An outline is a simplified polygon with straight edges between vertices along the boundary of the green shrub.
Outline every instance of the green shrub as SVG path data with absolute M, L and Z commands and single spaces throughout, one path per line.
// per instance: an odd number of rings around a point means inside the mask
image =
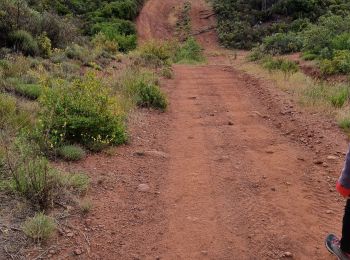
M 272 35 L 265 38 L 264 37 L 263 43 L 265 50 L 265 52 L 273 55 L 278 54 L 284 54 L 296 52 L 300 51 L 302 47 L 303 43 L 301 39 L 296 33 L 292 32 L 287 32 L 289 33 L 277 33 Z
M 203 55 L 203 51 L 202 48 L 193 37 L 189 37 L 178 49 L 175 55 L 175 62 L 180 63 L 193 63 L 202 62 L 205 60 Z
M 34 100 L 38 99 L 41 94 L 42 90 L 41 91 L 41 86 L 37 84 L 19 84 L 14 87 L 15 92 L 19 94 L 32 100 Z
M 30 55 L 34 56 L 38 54 L 39 52 L 39 48 L 37 43 L 30 33 L 23 30 L 19 30 L 11 33 L 9 37 L 10 41 L 12 45 L 16 51 L 19 51 L 26 55 Z
M 91 57 L 91 50 L 88 50 L 90 49 L 84 47 L 77 44 L 72 44 L 65 49 L 65 55 L 70 59 L 72 59 L 79 60 L 85 64 L 86 64 L 94 59 L 95 58 Z
M 116 35 L 111 39 L 118 43 L 119 51 L 124 52 L 128 52 L 132 50 L 136 49 L 137 45 L 137 39 L 136 35 Z
M 17 57 L 12 57 L 7 60 L 3 61 L 1 66 L 3 71 L 3 75 L 5 78 L 16 77 L 21 77 L 25 75 L 28 71 L 30 68 L 30 62 L 26 57 L 22 56 L 15 56 Z
M 298 65 L 293 61 L 288 60 L 280 58 L 276 59 L 270 58 L 272 57 L 267 57 L 263 62 L 263 67 L 268 70 L 271 71 L 279 70 L 283 72 L 285 76 L 286 77 L 298 71 Z
M 22 227 L 23 231 L 26 235 L 34 240 L 34 241 L 39 242 L 45 241 L 50 238 L 53 234 L 56 228 L 56 224 L 54 220 L 54 219 L 45 215 L 41 212 L 42 213 L 38 213 L 32 218 L 28 218 L 25 222 Z
M 342 87 L 338 88 L 334 88 L 336 89 L 330 94 L 329 99 L 331 103 L 334 107 L 339 108 L 343 107 L 346 102 L 347 102 L 349 95 L 349 91 L 348 87 Z
M 86 174 L 80 173 L 67 173 L 62 175 L 62 183 L 65 187 L 73 189 L 80 193 L 86 193 L 88 189 L 90 183 L 90 179 Z
M 321 70 L 322 74 L 326 75 L 341 74 L 346 74 L 350 73 L 350 50 L 339 50 L 334 52 L 334 57 L 331 59 L 326 59 L 321 61 L 319 65 Z
M 55 170 L 49 166 L 48 161 L 44 158 L 36 156 L 28 156 L 27 154 L 27 158 L 22 158 L 18 163 L 16 168 L 12 170 L 11 174 L 13 178 L 14 182 L 14 189 L 20 194 L 29 200 L 35 205 L 39 206 L 43 209 L 48 207 L 52 201 L 57 195 L 61 187 L 60 182 L 59 173 Z M 11 165 L 11 161 L 7 163 Z M 25 156 L 22 153 L 21 156 Z
M 302 58 L 307 61 L 312 60 L 314 60 L 318 58 L 318 55 L 308 52 L 304 52 L 302 55 Z
M 339 128 L 340 127 L 345 130 L 349 130 L 350 128 L 350 118 L 344 118 L 338 121 Z
M 76 80 L 71 83 L 60 81 L 53 82 L 54 86 L 51 88 L 47 88 L 41 97 L 40 102 L 42 107 L 42 111 L 40 115 L 41 125 L 39 130 L 48 134 L 48 140 L 44 141 L 44 147 L 51 148 L 58 147 L 64 143 L 78 143 L 90 148 L 96 145 L 101 145 L 120 144 L 126 141 L 125 125 L 123 121 L 124 115 L 117 101 L 113 96 L 110 89 L 101 83 L 94 75 L 90 73 L 81 80 Z
M 177 51 L 173 48 L 176 48 L 172 43 L 168 42 L 153 41 L 149 41 L 141 46 L 139 49 L 140 56 L 143 60 L 144 65 L 147 66 L 160 67 L 162 66 L 170 63 L 170 59 L 175 55 L 175 51 Z
M 22 110 L 18 108 L 18 104 L 17 99 L 9 95 L 2 93 L 0 93 L 0 128 L 4 131 L 4 135 L 6 133 L 5 129 L 6 130 L 17 132 L 21 129 L 26 127 L 31 126 L 31 115 L 25 111 Z
M 40 49 L 40 54 L 44 57 L 50 57 L 52 53 L 52 46 L 50 38 L 47 37 L 46 33 L 44 33 L 37 38 L 38 45 L 39 51 Z
M 109 39 L 113 39 L 116 35 L 134 35 L 136 34 L 136 30 L 135 26 L 132 22 L 124 20 L 118 19 L 113 19 L 115 20 L 101 22 L 94 24 L 91 28 L 91 33 L 94 34 L 102 33 L 108 37 Z
M 139 90 L 137 105 L 141 107 L 156 108 L 156 109 L 165 110 L 167 107 L 167 101 L 165 95 L 163 94 L 158 86 L 152 84 L 148 84 L 140 83 L 138 87 L 139 88 L 138 92 Z
M 91 210 L 93 206 L 92 202 L 89 200 L 82 200 L 79 204 L 80 209 L 82 214 L 84 215 L 88 214 Z
M 71 145 L 65 145 L 67 146 L 63 146 L 58 149 L 58 153 L 60 157 L 67 161 L 78 161 L 84 158 L 86 155 L 85 151 L 80 147 L 79 146 Z
M 264 48 L 262 45 L 258 45 L 257 47 L 253 48 L 247 58 L 249 62 L 250 61 L 259 61 L 265 58 L 266 56 Z
M 161 71 L 161 76 L 165 77 L 163 78 L 172 79 L 173 77 L 173 71 L 171 67 L 169 66 L 164 66 Z
M 113 40 L 110 40 L 104 33 L 100 32 L 101 33 L 96 34 L 93 39 L 92 42 L 94 44 L 95 48 L 97 48 L 112 54 L 116 54 L 118 51 L 119 47 L 117 42 Z

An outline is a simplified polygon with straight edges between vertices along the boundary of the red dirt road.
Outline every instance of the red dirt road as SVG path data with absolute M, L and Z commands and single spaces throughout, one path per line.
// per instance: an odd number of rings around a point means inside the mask
M 73 218 L 62 230 L 64 247 L 57 246 L 57 259 L 161 259 L 168 260 L 183 259 L 187 260 L 198 259 L 228 260 L 235 259 L 289 259 L 289 251 L 294 259 L 333 259 L 324 248 L 323 239 L 328 232 L 334 231 L 339 233 L 344 201 L 334 192 L 334 184 L 341 168 L 347 145 L 345 137 L 331 120 L 317 114 L 310 114 L 297 107 L 289 95 L 274 88 L 270 82 L 252 77 L 230 65 L 229 59 L 222 55 L 208 58 L 208 64 L 198 66 L 174 65 L 174 79 L 162 81 L 162 89 L 168 93 L 170 108 L 165 114 L 143 110 L 131 120 L 131 144 L 112 150 L 109 156 L 95 155 L 78 164 L 61 165 L 89 173 L 94 184 L 88 195 L 92 198 L 94 208 L 82 223 L 79 217 Z M 137 27 L 142 41 L 170 37 L 173 30 L 169 21 L 174 6 L 182 4 L 174 0 L 148 0 L 138 19 Z M 203 19 L 202 14 L 211 12 L 204 0 L 193 1 L 192 20 L 194 32 L 215 24 L 215 18 Z M 219 50 L 215 33 L 211 31 L 200 35 L 199 40 L 208 51 Z M 148 184 L 149 188 L 142 192 L 138 188 L 138 184 Z M 77 248 L 81 249 L 79 257 L 73 253 Z M 74 237 L 66 236 L 73 229 Z
M 269 94 L 270 89 L 263 89 L 267 97 L 255 87 L 259 82 L 230 67 L 210 63 L 204 66 L 193 66 L 179 65 L 174 67 L 175 79 L 170 85 L 171 114 L 172 119 L 168 137 L 169 167 L 162 194 L 165 201 L 168 230 L 164 235 L 166 250 L 163 255 L 164 259 L 266 259 L 283 257 L 283 253 L 292 252 L 295 259 L 323 259 L 329 257 L 323 247 L 323 239 L 327 231 L 339 229 L 341 203 L 335 203 L 337 195 L 333 194 L 332 183 L 337 175 L 337 170 L 330 170 L 325 162 L 324 167 L 315 166 L 314 159 L 334 153 L 333 149 L 315 148 L 311 143 L 325 143 L 315 140 L 317 135 L 323 137 L 320 125 L 314 129 L 309 129 L 308 123 L 317 120 L 306 116 L 294 116 L 294 106 L 284 107 L 280 98 L 275 96 L 276 105 Z M 142 28 L 147 28 L 147 17 L 151 17 L 149 24 L 155 23 L 157 15 L 153 10 L 158 10 L 164 16 L 175 1 L 165 1 L 149 0 L 139 19 L 143 21 L 138 27 L 143 39 L 159 38 L 158 34 L 151 31 L 145 34 Z M 192 17 L 193 31 L 208 28 L 214 21 L 201 18 L 200 14 L 210 12 L 210 8 L 202 1 L 192 1 Z M 199 40 L 206 49 L 218 49 L 215 33 L 200 34 Z M 301 144 L 282 132 L 283 128 L 291 128 L 300 136 L 298 141 L 303 140 L 306 129 L 308 141 Z M 330 140 L 341 151 L 345 151 L 346 147 L 343 137 L 339 134 L 337 139 Z M 336 163 L 331 161 L 331 169 L 340 169 L 339 159 Z M 283 116 L 284 110 L 291 114 L 293 122 L 283 122 L 291 118 Z M 319 118 L 319 123 L 326 119 Z

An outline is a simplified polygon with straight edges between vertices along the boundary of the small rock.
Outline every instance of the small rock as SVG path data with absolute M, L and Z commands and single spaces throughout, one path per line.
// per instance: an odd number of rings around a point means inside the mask
M 153 150 L 149 150 L 151 151 L 145 151 L 144 154 L 148 156 L 158 157 L 163 158 L 167 158 L 170 156 L 166 153 L 161 151 Z
M 326 157 L 328 158 L 326 159 L 331 160 L 335 160 L 338 158 L 336 156 L 330 155 Z
M 272 191 L 276 191 L 276 188 L 272 187 L 271 189 Z
M 74 233 L 70 232 L 65 235 L 68 237 L 73 237 L 74 235 Z
M 204 255 L 208 255 L 208 251 L 201 251 L 201 254 Z
M 268 154 L 273 154 L 275 152 L 271 150 L 269 150 L 264 151 Z
M 135 152 L 134 155 L 139 156 L 145 156 L 145 153 L 141 151 L 137 151 L 139 152 Z
M 231 121 L 229 121 L 228 124 L 229 125 L 231 126 L 235 124 Z
M 214 116 L 216 115 L 213 113 L 208 114 L 213 117 Z
M 138 191 L 142 192 L 146 192 L 150 190 L 150 189 L 149 185 L 145 184 L 139 184 L 137 190 L 138 188 Z
M 305 161 L 305 159 L 301 157 L 296 158 L 301 161 Z
M 78 248 L 79 249 L 75 249 L 74 252 L 75 255 L 80 255 L 84 252 L 82 250 Z
M 314 164 L 318 165 L 323 164 L 323 161 L 319 160 L 315 160 L 314 163 Z
M 49 249 L 49 254 L 54 255 L 56 254 L 56 251 L 52 249 L 50 251 Z
M 286 185 L 290 186 L 292 184 L 290 182 L 286 182 Z
M 327 214 L 332 214 L 332 211 L 331 210 L 327 210 L 326 213 Z
M 292 253 L 287 251 L 287 253 L 286 251 L 283 255 L 283 257 L 293 257 L 293 254 Z

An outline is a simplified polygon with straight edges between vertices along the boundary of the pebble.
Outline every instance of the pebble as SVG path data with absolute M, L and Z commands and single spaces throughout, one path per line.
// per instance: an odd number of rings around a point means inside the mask
M 138 188 L 138 191 L 142 192 L 146 192 L 150 190 L 150 189 L 149 185 L 145 184 L 139 184 L 137 190 Z
M 204 255 L 208 255 L 208 251 L 201 251 L 201 254 Z
M 315 160 L 314 163 L 314 164 L 318 165 L 323 164 L 323 161 L 319 160 Z
M 272 187 L 271 189 L 272 191 L 276 191 L 276 188 Z
M 70 232 L 65 235 L 68 237 L 73 237 L 74 235 L 74 233 Z
M 283 255 L 283 257 L 293 257 L 293 254 L 292 253 L 287 251 L 287 253 L 286 251 Z
M 80 255 L 84 252 L 80 249 L 75 249 L 74 252 L 75 255 Z
M 326 157 L 328 158 L 326 159 L 331 160 L 335 160 L 338 158 L 336 156 L 330 155 Z
M 229 121 L 228 124 L 229 125 L 231 126 L 235 124 L 231 121 Z
M 327 214 L 331 214 L 333 212 L 331 210 L 327 210 L 326 213 Z

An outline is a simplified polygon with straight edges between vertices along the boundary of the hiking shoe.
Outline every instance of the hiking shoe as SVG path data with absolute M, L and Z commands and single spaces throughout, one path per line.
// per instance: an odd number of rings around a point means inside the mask
M 350 260 L 350 254 L 342 251 L 340 247 L 340 240 L 333 234 L 329 234 L 331 235 L 328 235 L 325 241 L 326 248 L 327 248 L 329 252 L 335 255 L 341 260 Z

